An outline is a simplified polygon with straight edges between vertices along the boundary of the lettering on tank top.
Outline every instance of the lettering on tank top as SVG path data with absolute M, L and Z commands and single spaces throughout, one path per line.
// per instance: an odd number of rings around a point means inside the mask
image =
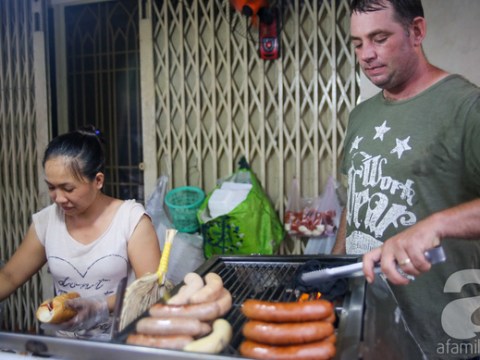
M 97 259 L 90 264 L 83 270 L 81 270 L 76 266 L 62 257 L 54 256 L 50 256 L 48 257 L 51 267 L 58 269 L 58 266 L 66 266 L 79 276 L 77 277 L 79 278 L 66 275 L 64 277 L 56 276 L 55 277 L 56 288 L 62 291 L 68 292 L 73 291 L 92 291 L 96 292 L 99 291 L 108 296 L 109 295 L 114 293 L 114 291 L 108 288 L 112 280 L 108 278 L 99 278 L 92 281 L 86 280 L 90 270 L 94 269 L 98 272 L 98 267 L 108 267 L 115 266 L 107 261 L 114 259 L 118 259 L 125 263 L 128 261 L 125 258 L 116 254 L 110 254 Z

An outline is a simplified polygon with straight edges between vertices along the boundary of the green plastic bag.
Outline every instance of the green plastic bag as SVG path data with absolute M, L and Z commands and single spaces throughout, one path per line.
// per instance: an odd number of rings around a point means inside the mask
M 240 163 L 240 169 L 231 176 L 222 181 L 251 184 L 252 186 L 245 200 L 228 213 L 212 219 L 208 208 L 208 203 L 213 191 L 205 199 L 197 213 L 201 231 L 204 241 L 203 245 L 205 257 L 209 258 L 213 255 L 244 255 L 257 254 L 270 255 L 276 252 L 285 235 L 284 228 L 278 216 L 269 199 L 263 190 L 256 177 L 243 159 Z M 216 189 L 222 185 L 219 184 Z

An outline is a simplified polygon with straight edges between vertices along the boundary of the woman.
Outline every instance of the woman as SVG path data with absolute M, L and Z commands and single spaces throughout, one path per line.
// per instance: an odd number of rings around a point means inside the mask
M 77 291 L 82 297 L 69 301 L 69 305 L 77 310 L 77 315 L 72 319 L 56 327 L 64 336 L 91 337 L 99 339 L 109 338 L 111 323 L 109 312 L 113 309 L 117 285 L 124 276 L 139 277 L 148 272 L 155 272 L 160 260 L 159 242 L 154 228 L 142 205 L 132 200 L 123 201 L 106 195 L 102 191 L 105 179 L 104 170 L 105 157 L 99 131 L 91 126 L 53 138 L 44 153 L 43 164 L 45 179 L 53 204 L 33 215 L 33 221 L 23 241 L 11 258 L 0 271 L 0 300 L 6 298 L 27 281 L 47 263 L 53 279 L 56 294 Z

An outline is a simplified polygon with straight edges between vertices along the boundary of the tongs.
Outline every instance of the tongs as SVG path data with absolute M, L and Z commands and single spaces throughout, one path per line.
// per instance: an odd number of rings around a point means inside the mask
M 334 280 L 340 278 L 346 278 L 364 276 L 363 269 L 363 262 L 357 262 L 355 263 L 331 268 L 327 268 L 303 273 L 300 276 L 301 281 L 306 285 L 313 285 L 314 283 Z M 426 259 L 432 264 L 443 262 L 446 260 L 446 256 L 443 247 L 439 246 L 428 250 L 424 253 Z M 407 274 L 397 265 L 397 270 L 404 276 L 411 280 L 415 280 L 414 276 Z M 374 273 L 381 273 L 380 264 L 376 264 L 374 268 Z

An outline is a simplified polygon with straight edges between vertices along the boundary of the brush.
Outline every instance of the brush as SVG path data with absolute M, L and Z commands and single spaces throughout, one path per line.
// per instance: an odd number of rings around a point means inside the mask
M 167 229 L 165 242 L 159 265 L 156 273 L 148 273 L 137 279 L 129 285 L 125 292 L 119 326 L 119 330 L 125 329 L 124 328 L 148 309 L 164 295 L 165 289 L 164 285 L 166 277 L 171 247 L 177 230 L 173 229 Z

